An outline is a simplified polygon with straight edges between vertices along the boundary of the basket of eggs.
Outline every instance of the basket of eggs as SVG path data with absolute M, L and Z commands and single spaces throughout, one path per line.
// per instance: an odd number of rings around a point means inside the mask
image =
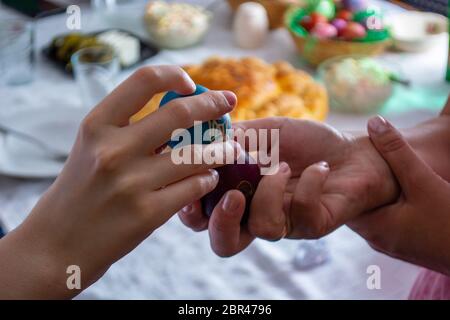
M 292 7 L 285 13 L 285 24 L 295 42 L 302 57 L 311 65 L 316 66 L 327 59 L 344 55 L 374 55 L 382 53 L 392 43 L 389 31 L 384 24 L 382 12 L 376 6 L 370 6 L 368 0 L 344 0 L 340 1 L 326 0 L 309 0 L 307 5 L 302 7 Z
M 284 26 L 284 15 L 289 6 L 294 5 L 299 5 L 303 4 L 306 0 L 228 0 L 228 2 L 233 11 L 236 11 L 239 6 L 245 2 L 251 1 L 259 3 L 264 6 L 267 12 L 269 21 L 270 28 L 273 29 L 279 28 Z

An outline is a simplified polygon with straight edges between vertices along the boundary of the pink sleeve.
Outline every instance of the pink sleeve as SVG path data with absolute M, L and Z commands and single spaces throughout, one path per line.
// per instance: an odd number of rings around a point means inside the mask
M 442 274 L 438 273 L 428 270 L 424 269 L 419 275 L 411 291 L 409 298 L 411 300 L 450 300 L 450 278 Z

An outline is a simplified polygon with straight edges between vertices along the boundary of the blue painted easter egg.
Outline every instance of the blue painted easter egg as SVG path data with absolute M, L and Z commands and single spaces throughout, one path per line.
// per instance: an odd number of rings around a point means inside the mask
M 193 144 L 209 144 L 218 140 L 224 140 L 230 132 L 231 126 L 231 120 L 230 115 L 226 114 L 218 119 L 203 122 L 199 125 L 194 126 L 190 128 L 185 132 L 172 138 L 167 144 L 172 148 L 185 146 Z M 178 94 L 172 91 L 167 92 L 161 101 L 159 107 L 163 107 L 172 100 L 183 97 L 198 95 L 208 91 L 208 89 L 200 85 L 196 85 L 196 90 L 193 94 L 184 96 Z

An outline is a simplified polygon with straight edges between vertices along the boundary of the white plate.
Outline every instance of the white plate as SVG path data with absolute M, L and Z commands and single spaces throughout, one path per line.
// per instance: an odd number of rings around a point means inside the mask
M 6 126 L 31 135 L 44 141 L 55 149 L 60 150 L 68 154 L 75 140 L 79 125 L 87 112 L 85 109 L 53 107 L 49 108 L 41 108 L 21 110 L 8 115 L 0 117 L 0 122 Z M 27 178 L 52 178 L 57 176 L 60 172 L 64 164 L 48 157 L 42 150 L 30 143 L 12 135 L 0 135 L 0 174 L 16 177 Z

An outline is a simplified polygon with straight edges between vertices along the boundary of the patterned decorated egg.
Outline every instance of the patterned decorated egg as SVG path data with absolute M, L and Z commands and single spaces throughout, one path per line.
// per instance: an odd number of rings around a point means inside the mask
M 231 129 L 231 117 L 227 114 L 218 119 L 203 122 L 200 124 L 189 128 L 186 133 L 190 134 L 181 134 L 174 137 L 169 141 L 167 143 L 171 148 L 187 146 L 193 144 L 209 144 L 220 139 L 225 139 L 226 135 L 230 133 L 229 129 Z M 165 106 L 172 100 L 187 96 L 182 96 L 172 91 L 170 91 L 165 94 L 160 103 L 160 108 Z M 188 96 L 198 95 L 208 91 L 208 89 L 198 84 L 194 93 Z M 218 129 L 216 130 L 209 130 L 211 129 Z

